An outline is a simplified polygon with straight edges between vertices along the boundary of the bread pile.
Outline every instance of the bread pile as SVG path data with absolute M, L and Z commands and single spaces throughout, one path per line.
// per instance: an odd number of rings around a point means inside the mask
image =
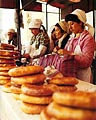
M 43 110 L 40 115 L 40 120 L 96 120 L 96 92 L 87 92 L 81 91 L 77 91 L 75 92 L 71 92 L 65 93 L 57 92 L 53 94 L 53 102 L 52 102 L 46 107 L 47 108 Z
M 8 71 L 13 68 L 16 67 L 15 62 L 15 56 L 19 53 L 15 51 L 14 52 L 14 48 L 15 46 L 9 44 L 1 43 L 0 46 L 0 85 L 4 85 L 2 89 L 4 90 L 2 91 L 9 92 L 10 92 L 10 88 L 9 90 L 10 86 L 10 76 L 8 75 Z
M 44 83 L 44 81 L 46 77 L 43 73 L 44 69 L 43 67 L 39 66 L 23 66 L 21 67 L 10 69 L 8 73 L 11 77 L 11 91 L 17 100 L 17 96 L 16 98 L 17 95 L 22 102 L 21 103 L 21 108 L 25 113 L 32 114 L 39 114 L 43 108 L 44 109 L 51 101 L 52 97 L 52 91 L 43 85 Z M 19 88 L 16 87 L 20 86 L 19 87 Z
M 51 88 L 54 92 L 58 92 L 58 91 L 62 92 L 66 92 L 75 91 L 77 90 L 76 84 L 78 84 L 78 79 L 77 79 L 74 77 L 67 77 L 57 78 L 59 77 L 55 78 L 53 77 L 52 79 L 48 80 L 48 84 L 50 85 L 51 84 L 54 86 Z M 53 88 L 54 89 L 52 89 L 52 88 Z
M 55 66 L 47 66 L 44 71 L 44 74 L 47 76 L 46 83 L 47 84 L 50 86 L 51 84 L 51 90 L 53 90 L 53 92 L 61 91 L 62 92 L 74 91 L 78 88 L 74 85 L 78 84 L 78 79 L 74 77 L 64 77 L 58 70 L 53 67 Z

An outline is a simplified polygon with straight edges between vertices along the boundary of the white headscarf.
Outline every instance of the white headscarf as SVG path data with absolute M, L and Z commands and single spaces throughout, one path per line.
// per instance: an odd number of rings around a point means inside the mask
M 90 24 L 86 23 L 87 20 L 85 11 L 84 11 L 80 9 L 78 9 L 74 10 L 71 14 L 73 14 L 77 15 L 79 20 L 84 23 L 84 25 L 88 27 L 88 30 L 91 35 L 94 36 L 94 29 Z

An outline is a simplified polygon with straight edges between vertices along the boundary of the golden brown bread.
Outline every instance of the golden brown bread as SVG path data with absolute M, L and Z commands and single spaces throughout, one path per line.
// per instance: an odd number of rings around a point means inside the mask
M 7 57 L 12 57 L 13 55 L 13 51 L 4 50 L 0 50 L 0 56 Z
M 44 74 L 36 74 L 34 75 L 25 76 L 15 77 L 11 77 L 11 81 L 16 83 L 17 84 L 22 84 L 29 83 L 33 84 L 38 83 L 44 83 L 45 78 L 46 78 Z
M 0 58 L 0 64 L 7 64 L 5 63 L 10 64 L 14 64 L 15 63 L 14 59 L 9 60 L 11 59 L 6 59 Z
M 0 80 L 10 80 L 11 77 L 9 76 L 0 76 Z
M 21 92 L 21 88 L 18 84 L 17 86 L 11 85 L 10 87 L 10 91 L 13 93 L 20 94 Z
M 42 97 L 29 96 L 24 94 L 20 94 L 20 100 L 24 101 L 23 102 L 37 104 L 43 104 L 41 105 L 45 104 L 49 104 L 52 100 L 52 98 L 53 97 L 49 96 L 44 97 L 46 96 Z
M 0 71 L 4 71 L 4 72 L 16 67 L 17 66 L 2 66 L 4 67 L 0 67 Z
M 28 114 L 40 114 L 42 110 L 46 108 L 47 105 L 43 105 L 31 104 L 23 102 L 21 102 L 20 109 L 21 107 L 22 111 Z
M 47 88 L 47 85 L 35 85 L 27 84 L 23 84 L 21 88 L 22 93 L 30 96 L 38 96 L 36 97 L 42 96 L 40 97 L 45 96 L 50 96 L 54 93 L 53 92 L 49 87 L 49 85 Z
M 13 45 L 8 44 L 4 43 L 1 43 L 0 48 L 2 50 L 14 50 L 15 46 Z
M 10 64 L 12 63 L 0 63 L 0 67 L 5 67 L 12 66 L 16 66 L 16 64 L 14 63 Z
M 96 93 L 94 92 L 89 93 L 91 92 L 77 91 L 75 92 L 62 93 L 58 92 L 53 94 L 53 100 L 57 103 L 63 105 L 69 106 L 72 107 L 80 108 L 95 109 L 96 111 Z
M 10 70 L 9 70 L 8 74 L 11 76 L 21 76 L 33 74 L 42 73 L 44 70 L 45 69 L 41 66 L 23 66 L 15 68 L 14 68 Z
M 8 76 L 8 71 L 0 71 L 0 76 Z
M 54 102 L 52 102 L 52 103 L 48 105 L 47 110 L 46 110 L 48 114 L 58 119 L 59 120 L 96 120 L 96 111 L 93 111 L 85 109 L 76 108 L 72 107 L 68 107 L 57 104 Z M 60 98 L 59 100 L 61 101 Z
M 11 80 L 7 79 L 9 80 L 5 79 L 0 79 L 0 85 L 3 85 L 9 82 Z
M 50 89 L 54 92 L 70 92 L 78 90 L 77 89 L 77 87 L 75 86 L 66 86 L 68 85 L 64 86 L 60 86 L 53 84 L 49 84 L 46 86 L 49 86 L 49 90 Z
M 60 119 L 56 119 L 54 116 L 50 115 L 46 112 L 46 107 L 45 109 L 41 111 L 40 116 L 40 120 L 58 120 Z M 65 120 L 65 119 L 64 118 L 64 120 Z
M 48 81 L 48 83 L 60 85 L 74 85 L 78 84 L 78 79 L 74 77 L 64 77 L 62 78 L 53 78 Z
M 10 88 L 11 84 L 9 81 L 8 83 L 4 84 L 2 88 L 3 91 L 9 93 L 11 92 Z

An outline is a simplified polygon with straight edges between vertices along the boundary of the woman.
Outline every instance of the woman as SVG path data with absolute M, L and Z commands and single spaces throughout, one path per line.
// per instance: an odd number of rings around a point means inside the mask
M 23 57 L 34 59 L 44 55 L 47 54 L 49 47 L 49 43 L 50 41 L 48 35 L 45 31 L 41 30 L 42 23 L 41 19 L 33 19 L 29 25 L 29 29 L 31 32 L 32 36 L 30 42 L 30 46 L 26 53 L 26 54 L 23 55 Z
M 54 47 L 55 47 L 53 51 L 55 52 L 59 49 L 64 49 L 65 46 L 70 36 L 69 34 L 68 25 L 65 21 L 59 21 L 55 26 L 55 28 L 54 26 L 55 32 L 56 40 L 54 40 Z
M 94 52 L 94 48 L 95 42 L 93 37 L 94 33 L 94 30 L 92 26 L 85 22 L 87 21 L 86 19 L 86 15 L 84 11 L 79 9 L 77 9 L 72 12 L 72 13 L 65 16 L 65 21 L 68 22 L 69 28 L 72 33 L 74 33 L 74 37 L 71 37 L 68 41 L 68 42 L 65 47 L 66 50 L 70 51 L 75 53 L 74 59 L 77 69 L 78 73 L 77 71 L 77 78 L 78 78 L 85 81 L 89 82 L 93 82 L 90 80 L 92 80 L 91 69 L 90 67 L 92 63 Z M 85 26 L 89 27 L 88 28 L 88 30 L 85 30 L 86 27 Z M 73 65 L 74 67 L 74 64 Z

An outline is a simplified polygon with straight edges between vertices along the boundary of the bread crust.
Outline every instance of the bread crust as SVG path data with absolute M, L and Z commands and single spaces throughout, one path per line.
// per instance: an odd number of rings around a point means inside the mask
M 40 116 L 40 120 L 59 120 L 54 117 L 50 115 L 46 112 L 46 107 L 45 109 L 41 111 Z
M 0 71 L 0 76 L 8 76 L 8 71 Z
M 60 85 L 74 85 L 78 84 L 78 79 L 74 77 L 64 77 L 62 78 L 53 78 L 48 81 L 48 83 Z
M 49 86 L 49 90 L 50 89 L 54 92 L 70 92 L 78 90 L 77 89 L 77 87 L 75 86 L 60 86 L 53 84 L 49 84 L 46 86 Z
M 45 104 L 49 104 L 52 100 L 52 98 L 53 97 L 49 96 L 44 97 L 46 96 L 42 97 L 29 96 L 24 94 L 20 94 L 20 100 L 24 101 L 23 102 L 37 104 L 43 104 L 41 105 Z
M 7 79 L 0 79 L 0 85 L 3 85 L 9 82 L 11 80 Z
M 11 84 L 10 90 L 12 93 L 19 94 L 21 93 L 21 87 L 16 86 L 12 85 Z
M 12 63 L 7 64 L 9 63 L 0 63 L 0 67 L 5 67 L 12 66 L 16 66 L 16 64 L 14 63 L 10 64 Z
M 57 103 L 59 104 L 68 106 L 73 107 L 87 109 L 95 109 L 96 111 L 96 93 L 95 92 L 91 93 L 82 91 L 78 91 L 74 92 L 62 93 L 58 92 L 53 94 L 53 100 Z
M 45 78 L 46 78 L 44 74 L 37 74 L 35 75 L 24 76 L 16 77 L 11 77 L 11 81 L 17 83 L 15 84 L 19 84 L 32 83 L 32 84 L 39 83 L 44 83 Z
M 5 63 L 10 64 L 14 64 L 15 63 L 14 59 L 9 60 L 11 59 L 6 59 L 0 58 L 0 64 L 7 64 Z
M 30 96 L 38 96 L 36 97 L 42 96 L 40 97 L 45 96 L 50 96 L 54 93 L 53 92 L 49 87 L 49 85 L 47 88 L 47 85 L 33 85 L 27 84 L 23 84 L 21 88 L 22 93 Z
M 11 87 L 11 83 L 9 82 L 5 84 L 4 84 L 2 88 L 3 91 L 9 93 L 11 92 L 10 87 Z
M 0 67 L 0 71 L 4 71 L 4 72 L 16 67 L 17 66 L 2 66 L 4 67 Z
M 10 70 L 9 70 L 8 74 L 11 76 L 22 76 L 34 74 L 41 73 L 43 73 L 44 69 L 42 66 L 24 66 L 20 67 L 14 68 Z
M 52 102 L 52 103 L 48 105 L 47 109 L 47 113 L 52 116 L 58 119 L 63 120 L 95 120 L 96 118 L 96 111 L 94 111 L 83 109 L 78 109 L 64 106 L 57 104 L 54 102 Z
M 47 105 L 43 105 L 31 104 L 23 102 L 21 102 L 20 109 L 21 107 L 22 111 L 28 114 L 40 114 L 42 110 L 46 108 Z

